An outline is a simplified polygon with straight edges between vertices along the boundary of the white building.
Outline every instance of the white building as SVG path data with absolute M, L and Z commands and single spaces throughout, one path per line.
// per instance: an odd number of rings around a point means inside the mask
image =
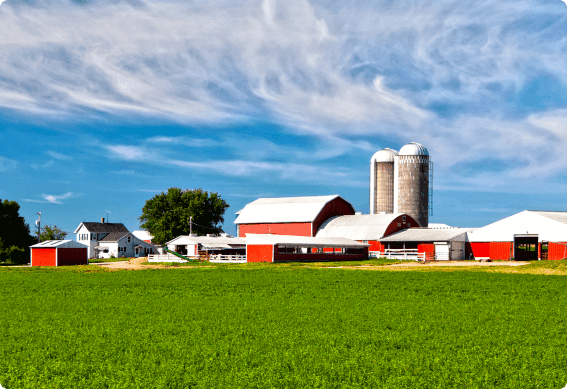
M 123 257 L 144 257 L 150 254 L 154 254 L 157 252 L 155 247 L 151 244 L 144 241 L 136 237 L 131 232 L 112 232 L 99 241 L 96 247 L 98 258 Z
M 208 236 L 180 236 L 166 243 L 168 250 L 187 256 L 192 257 L 198 256 L 200 251 L 219 253 L 219 251 L 228 254 L 238 254 L 245 255 L 246 245 L 246 239 L 244 238 L 223 236 L 218 237 Z

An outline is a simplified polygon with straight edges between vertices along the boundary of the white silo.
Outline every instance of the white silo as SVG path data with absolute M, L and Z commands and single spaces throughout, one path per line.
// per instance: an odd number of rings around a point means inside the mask
M 386 148 L 375 153 L 371 158 L 370 171 L 370 214 L 376 214 L 381 212 L 390 213 L 394 213 L 394 165 L 398 153 L 394 150 Z
M 429 174 L 430 160 L 428 151 L 425 147 L 418 143 L 413 142 L 402 147 L 397 156 L 395 165 L 394 212 L 399 213 L 405 213 L 411 216 L 423 227 L 428 227 L 429 205 Z

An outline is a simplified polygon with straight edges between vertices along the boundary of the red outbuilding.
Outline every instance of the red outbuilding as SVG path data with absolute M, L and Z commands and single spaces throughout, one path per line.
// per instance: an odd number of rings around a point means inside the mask
M 246 237 L 247 262 L 277 262 L 300 261 L 344 261 L 363 260 L 368 259 L 368 250 L 369 244 L 359 242 L 344 238 L 326 238 L 294 236 L 263 234 L 252 234 L 248 233 Z
M 59 266 L 82 265 L 88 265 L 88 246 L 72 240 L 49 240 L 30 246 L 31 256 L 31 266 Z

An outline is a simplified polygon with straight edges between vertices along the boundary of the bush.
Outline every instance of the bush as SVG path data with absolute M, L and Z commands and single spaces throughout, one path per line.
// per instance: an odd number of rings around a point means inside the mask
M 12 246 L 8 248 L 0 251 L 0 262 L 10 262 L 14 264 L 22 264 L 29 263 L 30 258 L 29 255 L 29 250 L 15 246 Z

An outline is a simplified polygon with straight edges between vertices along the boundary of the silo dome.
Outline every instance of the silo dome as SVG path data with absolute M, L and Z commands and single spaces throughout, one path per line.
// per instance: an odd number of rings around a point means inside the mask
M 374 154 L 371 159 L 371 162 L 394 162 L 395 158 L 398 154 L 396 151 L 389 148 L 385 148 L 385 149 L 379 151 Z
M 414 142 L 411 142 L 400 149 L 399 155 L 408 156 L 429 156 L 428 150 L 422 145 L 418 143 Z M 377 152 L 375 155 L 378 154 Z

